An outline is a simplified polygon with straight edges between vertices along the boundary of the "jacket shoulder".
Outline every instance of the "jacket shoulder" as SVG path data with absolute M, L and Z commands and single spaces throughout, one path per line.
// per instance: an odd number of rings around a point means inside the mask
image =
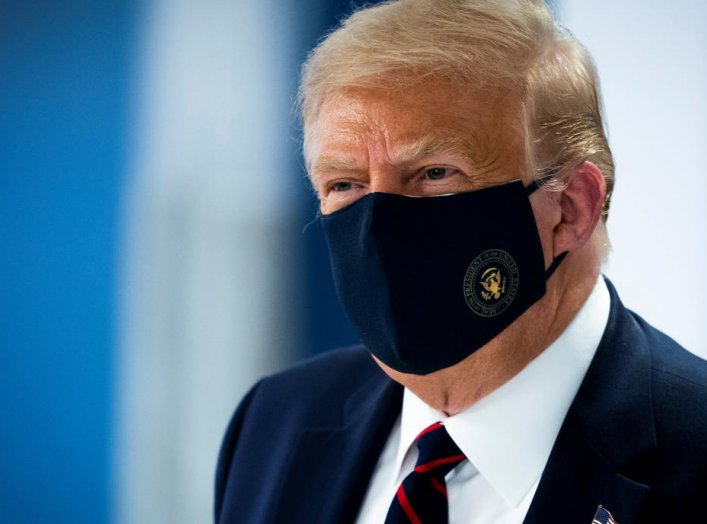
M 364 346 L 352 346 L 329 351 L 309 359 L 293 367 L 267 377 L 261 381 L 257 401 L 267 403 L 275 398 L 286 399 L 291 410 L 295 406 L 304 409 L 314 402 L 332 404 L 345 401 L 352 392 L 371 379 L 384 377 L 383 373 L 373 360 Z
M 707 395 L 707 361 L 684 348 L 668 336 L 655 329 L 651 329 L 650 334 L 652 352 L 651 356 L 652 360 L 651 368 L 656 379 L 669 383 L 681 383 L 688 388 Z
M 658 430 L 664 432 L 676 429 L 685 434 L 693 429 L 703 434 L 707 429 L 707 361 L 687 350 L 670 337 L 650 325 L 638 315 L 631 313 L 634 320 L 639 326 L 650 355 L 651 391 L 651 401 Z M 705 444 L 705 449 L 707 452 L 707 439 L 701 439 Z
M 337 427 L 344 420 L 348 402 L 354 393 L 389 380 L 375 363 L 362 345 L 327 352 L 286 370 L 264 378 L 255 384 L 241 401 L 230 422 L 223 439 L 217 465 L 214 507 L 216 523 L 223 515 L 236 510 L 251 512 L 243 515 L 244 521 L 267 521 L 269 513 L 272 509 L 254 502 L 276 497 L 283 465 L 287 463 L 303 429 L 321 427 Z M 240 503 L 244 500 L 252 501 L 246 507 Z
M 649 482 L 653 487 L 654 496 L 657 501 L 663 501 L 653 510 L 660 515 L 660 508 L 671 507 L 671 515 L 685 522 L 693 522 L 696 514 L 707 519 L 707 513 L 703 501 L 704 480 L 707 476 L 707 380 L 707 361 L 692 353 L 664 334 L 637 317 L 649 347 L 651 359 L 651 403 L 657 450 L 654 457 L 657 465 Z
M 346 404 L 353 393 L 371 381 L 387 380 L 387 378 L 371 358 L 367 350 L 362 346 L 354 346 L 326 352 L 285 370 L 266 377 L 257 382 L 240 403 L 231 422 L 230 426 L 257 425 L 262 432 L 263 427 L 284 428 L 295 428 L 305 424 L 311 427 L 336 425 L 343 415 Z
M 696 445 L 704 458 L 703 465 L 707 466 L 707 441 L 704 437 L 707 431 L 707 361 L 692 353 L 667 336 L 657 330 L 651 328 L 646 330 L 651 351 L 651 380 L 652 402 L 658 440 L 667 443 L 677 440 L 678 447 L 688 444 L 694 453 Z

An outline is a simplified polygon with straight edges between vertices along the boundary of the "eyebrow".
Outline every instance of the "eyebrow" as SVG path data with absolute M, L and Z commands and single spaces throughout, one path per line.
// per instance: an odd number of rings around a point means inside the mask
M 346 157 L 326 156 L 321 156 L 315 163 L 310 170 L 310 176 L 314 179 L 319 178 L 324 173 L 333 171 L 343 173 L 358 173 L 363 171 L 355 159 Z
M 473 167 L 477 163 L 472 152 L 478 145 L 473 137 L 461 136 L 452 137 L 437 135 L 427 135 L 419 139 L 412 141 L 397 147 L 391 153 L 391 163 L 395 165 L 404 165 L 414 163 L 431 156 L 443 154 L 452 154 L 467 162 Z M 359 173 L 364 171 L 353 157 L 341 157 L 324 155 L 318 159 L 311 168 L 310 175 L 313 179 L 317 179 L 324 173 L 333 171 L 340 173 Z
M 419 139 L 398 147 L 392 154 L 392 161 L 396 164 L 405 164 L 412 163 L 431 156 L 443 154 L 452 154 L 457 156 L 473 165 L 475 163 L 472 151 L 474 150 L 476 141 L 473 138 L 465 136 L 453 136 L 427 135 Z

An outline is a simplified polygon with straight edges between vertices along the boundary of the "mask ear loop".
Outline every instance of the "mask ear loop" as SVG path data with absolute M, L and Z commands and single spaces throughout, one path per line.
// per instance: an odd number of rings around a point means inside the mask
M 561 262 L 562 262 L 569 252 L 565 251 L 557 256 L 552 262 L 546 271 L 545 276 L 546 282 L 551 277 Z
M 525 187 L 527 195 L 528 197 L 553 178 L 557 171 L 556 169 L 551 171 L 544 176 L 535 180 Z M 566 250 L 555 258 L 545 272 L 545 280 L 547 281 L 551 277 L 568 253 Z
M 532 181 L 529 185 L 525 187 L 528 196 L 529 196 L 541 187 L 545 185 L 548 181 L 552 179 L 558 171 L 558 169 L 551 169 L 543 176 Z

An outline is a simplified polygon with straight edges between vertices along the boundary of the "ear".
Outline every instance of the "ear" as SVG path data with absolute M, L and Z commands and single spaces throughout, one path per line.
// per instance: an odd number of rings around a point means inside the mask
M 584 245 L 592 235 L 601 216 L 606 196 L 606 185 L 600 169 L 593 162 L 586 161 L 573 168 L 571 173 L 568 173 L 568 182 L 560 197 L 561 218 L 553 231 L 553 242 L 554 258 L 564 252 L 575 250 Z

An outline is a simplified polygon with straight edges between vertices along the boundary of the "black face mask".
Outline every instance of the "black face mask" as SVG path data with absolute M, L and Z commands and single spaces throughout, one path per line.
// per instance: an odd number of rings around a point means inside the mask
M 345 309 L 359 336 L 370 352 L 391 368 L 405 373 L 426 374 L 458 363 L 495 337 L 545 294 L 545 283 L 564 257 L 563 252 L 546 271 L 541 243 L 528 197 L 539 186 L 536 182 L 525 188 L 520 180 L 476 191 L 436 197 L 414 197 L 383 193 L 371 193 L 345 208 L 321 218 L 329 248 L 336 288 Z

